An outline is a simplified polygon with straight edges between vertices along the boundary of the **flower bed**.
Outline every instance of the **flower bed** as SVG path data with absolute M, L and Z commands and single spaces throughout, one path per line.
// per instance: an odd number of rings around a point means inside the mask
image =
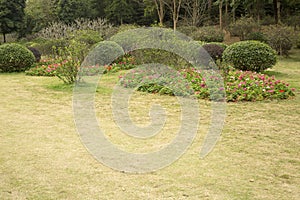
M 151 93 L 155 93 L 171 95 L 178 95 L 183 96 L 193 94 L 200 99 L 212 99 L 212 94 L 215 100 L 222 98 L 222 91 L 226 91 L 226 99 L 228 102 L 245 101 L 257 101 L 269 99 L 271 100 L 276 99 L 287 99 L 295 95 L 294 93 L 295 89 L 289 87 L 289 84 L 280 80 L 276 80 L 274 76 L 271 77 L 260 73 L 245 71 L 230 70 L 224 80 L 217 75 L 202 75 L 209 72 L 201 72 L 195 69 L 185 69 L 175 73 L 174 70 L 166 71 L 161 71 L 148 67 L 146 71 L 145 68 L 140 68 L 132 70 L 124 76 L 120 76 L 120 83 L 123 87 L 130 88 L 137 88 L 137 90 Z M 222 81 L 224 81 L 224 88 L 222 82 Z

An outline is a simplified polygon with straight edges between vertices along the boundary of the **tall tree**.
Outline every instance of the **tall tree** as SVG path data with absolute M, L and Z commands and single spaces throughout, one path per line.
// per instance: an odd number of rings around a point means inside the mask
M 106 7 L 105 12 L 107 17 L 111 20 L 118 24 L 123 24 L 123 23 L 128 21 L 133 15 L 134 11 L 127 0 L 112 0 L 110 4 Z
M 24 10 L 26 5 L 25 0 L 9 0 L 11 1 L 5 0 L 0 0 L 0 31 L 3 35 L 4 44 L 6 41 L 6 34 L 18 31 L 21 28 L 25 14 Z
M 90 1 L 88 0 L 85 1 L 81 0 L 59 0 L 57 4 L 57 12 L 58 18 L 62 21 L 66 23 L 70 23 L 74 22 L 75 19 L 80 18 L 90 18 L 92 17 L 91 13 L 92 14 L 90 6 Z

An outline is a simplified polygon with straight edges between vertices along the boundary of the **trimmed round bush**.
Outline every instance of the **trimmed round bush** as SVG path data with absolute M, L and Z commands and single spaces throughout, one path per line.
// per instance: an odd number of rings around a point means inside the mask
M 222 47 L 216 44 L 206 44 L 204 45 L 203 46 L 203 47 L 211 57 L 214 61 L 221 60 L 222 60 L 222 57 L 224 50 Z
M 275 65 L 277 61 L 276 52 L 268 45 L 264 43 L 257 41 L 243 41 L 232 44 L 223 52 L 223 60 L 227 63 L 232 64 L 234 68 L 245 71 L 254 71 L 258 72 L 263 71 L 274 66 Z
M 4 44 L 0 46 L 0 71 L 3 72 L 22 72 L 26 70 L 32 66 L 35 61 L 35 58 L 32 52 L 24 46 L 23 46 L 19 44 L 12 43 L 10 44 Z
M 33 54 L 35 56 L 36 62 L 39 62 L 41 59 L 41 55 L 40 51 L 33 47 L 28 47 L 28 48 Z

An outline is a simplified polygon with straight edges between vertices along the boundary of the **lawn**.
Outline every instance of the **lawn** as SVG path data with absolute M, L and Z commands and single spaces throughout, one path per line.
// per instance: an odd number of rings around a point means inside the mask
M 287 82 L 296 88 L 296 95 L 293 99 L 280 101 L 269 101 L 242 103 L 228 103 L 226 120 L 222 135 L 214 149 L 206 158 L 200 160 L 199 153 L 210 123 L 210 102 L 203 100 L 199 100 L 199 106 L 201 118 L 197 135 L 192 145 L 182 157 L 170 166 L 154 172 L 143 174 L 129 174 L 113 170 L 99 163 L 86 149 L 77 133 L 72 108 L 72 87 L 64 86 L 56 77 L 33 77 L 22 74 L 0 74 L 0 103 L 0 199 L 138 199 L 218 199 L 222 200 L 243 199 L 295 200 L 300 199 L 300 106 L 300 50 L 294 50 L 290 58 L 281 58 L 278 64 L 267 73 Z M 175 97 L 163 96 L 135 92 L 131 99 L 129 111 L 133 121 L 141 126 L 149 124 L 149 108 L 153 103 L 160 104 L 165 108 L 167 115 L 167 121 L 161 133 L 148 140 L 140 140 L 131 138 L 122 133 L 113 120 L 111 110 L 111 91 L 120 73 L 105 75 L 102 79 L 95 95 L 95 104 L 97 117 L 102 128 L 110 140 L 121 148 L 133 152 L 149 152 L 160 148 L 171 141 L 180 125 L 180 107 Z

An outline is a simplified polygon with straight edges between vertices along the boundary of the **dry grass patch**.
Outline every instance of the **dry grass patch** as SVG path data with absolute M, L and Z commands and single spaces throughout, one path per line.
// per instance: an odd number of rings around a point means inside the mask
M 227 113 L 226 122 L 222 136 L 212 153 L 204 159 L 199 159 L 199 152 L 210 123 L 210 102 L 199 100 L 201 115 L 198 134 L 193 143 L 184 156 L 173 164 L 161 170 L 151 173 L 141 175 L 121 173 L 104 166 L 95 160 L 86 150 L 76 132 L 72 109 L 72 89 L 62 85 L 56 78 L 28 77 L 23 74 L 0 74 L 1 97 L 0 118 L 0 199 L 196 199 L 278 199 L 295 200 L 300 198 L 300 161 L 299 157 L 300 103 L 300 70 L 299 51 L 295 51 L 290 59 L 283 59 L 269 72 L 288 82 L 298 90 L 295 99 L 283 101 L 269 101 L 250 103 L 227 103 Z M 149 109 L 153 102 L 163 105 L 168 117 L 163 132 L 148 140 L 139 140 L 130 138 L 120 131 L 113 121 L 110 103 L 110 95 L 118 74 L 104 76 L 98 89 L 95 102 L 98 120 L 106 131 L 109 138 L 123 149 L 140 152 L 157 150 L 172 140 L 175 131 L 180 125 L 180 117 L 179 106 L 174 97 L 135 93 L 130 103 L 130 113 L 133 120 L 143 127 L 149 123 Z

